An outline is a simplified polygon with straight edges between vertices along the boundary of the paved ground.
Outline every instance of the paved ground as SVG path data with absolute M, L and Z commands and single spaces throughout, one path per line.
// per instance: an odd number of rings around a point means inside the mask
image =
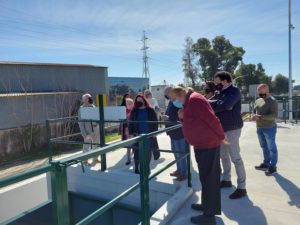
M 279 153 L 278 173 L 273 177 L 266 177 L 263 172 L 254 170 L 254 166 L 262 162 L 262 153 L 257 140 L 255 124 L 250 122 L 246 122 L 241 137 L 241 148 L 247 174 L 247 183 L 248 197 L 238 200 L 229 200 L 228 195 L 235 190 L 231 188 L 222 191 L 222 215 L 217 219 L 219 225 L 300 225 L 300 148 L 299 144 L 300 134 L 300 126 L 293 126 L 289 124 L 279 123 L 277 141 Z M 190 204 L 199 201 L 201 192 L 201 187 L 198 176 L 196 163 L 192 154 L 192 163 L 193 185 L 195 192 L 191 199 L 189 199 L 168 225 L 189 225 L 191 216 L 197 215 L 198 213 L 190 209 Z M 125 166 L 125 149 L 108 154 L 108 169 L 127 171 L 133 174 L 132 166 Z M 172 154 L 164 153 L 159 161 L 152 161 L 151 166 L 152 170 L 159 168 L 174 159 Z M 162 174 L 158 176 L 158 180 L 170 183 L 179 184 L 168 175 L 176 168 L 174 166 Z M 161 149 L 170 149 L 169 142 L 169 138 L 164 135 L 159 135 L 159 144 Z M 234 184 L 236 179 L 235 171 L 233 166 L 232 176 Z M 182 182 L 178 185 L 186 185 L 186 182 Z M 93 169 L 97 169 L 98 165 Z
M 258 164 L 262 161 L 262 153 L 257 141 L 255 123 L 246 122 L 242 132 L 241 143 L 242 155 L 245 164 L 247 175 L 247 183 L 248 197 L 238 200 L 231 200 L 227 197 L 235 188 L 222 190 L 222 214 L 218 219 L 218 225 L 226 224 L 227 225 L 300 225 L 300 149 L 299 143 L 300 135 L 300 126 L 294 126 L 282 123 L 278 124 L 278 135 L 277 140 L 279 152 L 278 174 L 273 177 L 266 177 L 263 172 L 254 170 L 254 166 Z M 201 187 L 198 176 L 196 163 L 192 154 L 192 165 L 193 185 L 195 192 L 191 199 L 189 199 L 168 225 L 190 225 L 190 217 L 198 214 L 190 208 L 190 204 L 199 201 L 201 192 Z M 126 157 L 125 156 L 126 149 L 121 149 L 107 155 L 108 166 L 108 170 L 121 170 L 129 173 L 133 173 L 132 166 L 125 166 Z M 159 168 L 174 159 L 173 154 L 163 153 L 161 159 L 151 162 L 151 169 L 154 170 Z M 157 177 L 157 180 L 178 185 L 186 185 L 186 182 L 179 183 L 173 180 L 168 174 L 176 168 L 172 167 L 165 172 Z M 158 136 L 160 149 L 170 149 L 169 138 L 165 135 Z M 233 167 L 233 178 L 234 184 L 236 179 L 235 172 Z M 91 168 L 94 169 L 99 169 L 99 164 Z
M 218 219 L 218 224 L 235 225 L 300 225 L 300 169 L 299 165 L 300 157 L 300 148 L 299 144 L 300 134 L 300 126 L 295 126 L 283 124 L 279 124 L 277 140 L 279 152 L 278 174 L 273 177 L 266 177 L 263 172 L 254 170 L 254 166 L 262 161 L 262 153 L 259 147 L 255 132 L 255 125 L 252 123 L 246 123 L 242 133 L 241 142 L 242 155 L 245 164 L 247 175 L 247 183 L 248 197 L 238 200 L 231 200 L 227 197 L 235 188 L 222 190 L 222 214 Z M 191 216 L 197 215 L 197 212 L 190 209 L 190 203 L 197 202 L 200 198 L 200 188 L 197 172 L 193 172 L 193 185 L 197 191 L 190 200 L 186 203 L 169 224 L 170 225 L 186 225 L 193 224 L 189 222 Z M 235 173 L 233 170 L 233 182 L 236 178 Z M 192 167 L 197 168 L 194 159 Z

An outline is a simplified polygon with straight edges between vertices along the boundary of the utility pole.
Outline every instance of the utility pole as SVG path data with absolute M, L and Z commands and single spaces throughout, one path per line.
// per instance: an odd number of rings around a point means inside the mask
M 147 51 L 149 48 L 147 45 L 147 41 L 148 39 L 146 35 L 146 31 L 143 31 L 142 44 L 143 45 L 141 49 L 141 50 L 143 54 L 142 60 L 143 62 L 143 68 L 142 77 L 147 78 L 149 79 L 149 85 L 150 87 L 150 75 L 149 70 L 148 57 L 149 59 L 147 52 Z
M 289 0 L 288 11 L 288 33 L 289 51 L 289 121 L 292 122 L 293 120 L 293 111 L 292 113 L 293 107 L 293 103 L 292 99 L 293 93 L 292 94 L 293 90 L 292 73 L 292 56 L 291 39 L 291 32 L 294 28 L 294 27 L 291 22 L 291 0 Z

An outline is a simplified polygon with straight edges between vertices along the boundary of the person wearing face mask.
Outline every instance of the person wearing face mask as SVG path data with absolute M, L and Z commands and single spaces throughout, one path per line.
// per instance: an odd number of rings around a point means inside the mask
M 270 94 L 268 85 L 264 84 L 260 84 L 257 89 L 259 96 L 255 103 L 254 112 L 251 119 L 256 122 L 258 139 L 261 147 L 263 151 L 264 161 L 259 165 L 254 167 L 258 170 L 265 171 L 266 176 L 270 176 L 277 172 L 277 167 L 276 167 L 278 159 L 278 155 L 276 141 L 275 142 L 277 129 L 276 120 L 278 113 L 278 104 L 275 98 L 272 96 Z
M 98 124 L 91 122 L 78 122 L 81 134 L 83 137 L 85 143 L 93 143 L 91 144 L 99 143 L 100 138 L 99 135 L 99 128 Z M 87 93 L 82 96 L 82 100 L 83 104 L 79 107 L 81 108 L 86 107 L 95 107 L 93 104 L 93 100 L 91 95 Z M 83 152 L 86 152 L 96 148 L 98 147 L 96 145 L 84 144 L 83 147 Z M 93 160 L 93 164 L 95 164 L 99 162 L 98 157 L 95 157 Z M 81 119 L 81 116 L 80 111 L 79 109 L 78 118 Z M 89 164 L 87 160 L 86 162 L 83 162 L 87 165 Z
M 215 74 L 214 78 L 214 82 L 219 93 L 219 94 L 215 96 L 214 100 L 211 104 L 217 116 L 220 120 L 226 136 L 228 139 L 229 144 L 226 145 L 224 144 L 221 145 L 221 158 L 223 169 L 222 179 L 221 184 L 221 188 L 227 188 L 232 187 L 231 176 L 231 162 L 234 164 L 237 176 L 237 189 L 228 197 L 231 199 L 238 199 L 243 197 L 247 195 L 246 186 L 246 174 L 244 164 L 240 152 L 239 139 L 241 135 L 241 130 L 243 126 L 243 122 L 241 114 L 241 95 L 240 90 L 236 87 L 232 85 L 232 78 L 230 73 L 225 71 L 220 71 Z
M 215 85 L 213 81 L 207 81 L 205 84 L 204 89 L 205 93 L 204 97 L 205 95 L 206 99 L 211 100 L 215 97 L 215 93 L 216 89 Z
M 158 114 L 160 112 L 160 108 L 156 99 L 154 98 L 153 97 L 152 92 L 149 90 L 145 90 L 144 93 L 144 95 L 148 101 L 150 105 L 155 111 Z
M 170 100 L 165 113 L 162 117 L 163 120 L 166 120 L 174 123 L 170 124 L 166 124 L 166 128 L 175 125 L 179 120 L 178 115 L 178 111 L 183 107 L 181 102 L 173 99 L 171 94 L 172 88 L 172 87 L 168 86 L 170 87 L 166 87 L 164 93 L 166 98 Z M 177 160 L 181 158 L 184 153 L 186 153 L 187 149 L 189 147 L 183 135 L 182 128 L 178 128 L 178 129 L 167 132 L 167 134 L 170 138 L 171 142 L 171 150 L 175 152 L 181 152 L 182 154 L 178 153 L 174 153 L 175 159 Z M 187 179 L 187 162 L 185 158 L 184 160 L 176 161 L 177 170 L 171 173 L 170 176 L 175 176 L 177 181 L 183 181 Z
M 132 110 L 134 105 L 134 101 L 129 97 L 128 96 L 125 100 L 126 112 L 127 121 L 129 119 L 130 113 Z M 121 124 L 122 136 L 122 140 L 126 140 L 130 138 L 131 137 L 129 133 L 128 121 L 125 122 Z M 126 156 L 127 156 L 127 160 L 125 164 L 128 165 L 131 163 L 131 146 L 127 147 L 127 151 Z
M 199 176 L 202 187 L 201 200 L 201 204 L 192 204 L 192 209 L 203 212 L 203 214 L 191 218 L 191 222 L 198 224 L 216 224 L 215 215 L 220 215 L 221 211 L 220 175 L 221 171 L 220 164 L 220 145 L 222 142 L 227 143 L 222 126 L 219 120 L 216 116 L 207 99 L 202 95 L 192 90 L 188 90 L 182 87 L 176 87 L 172 89 L 172 97 L 183 104 L 183 109 L 178 112 L 183 125 L 183 133 L 188 143 L 194 146 L 195 157 L 198 165 Z
M 143 95 L 137 95 L 134 102 L 134 106 L 130 114 L 129 119 L 129 134 L 133 136 L 137 136 L 143 134 L 145 134 L 159 130 L 158 129 L 158 123 L 147 123 L 144 121 L 152 121 L 157 122 L 157 117 L 155 112 Z M 152 152 L 158 149 L 158 145 L 157 138 L 155 137 L 151 137 L 148 142 L 149 146 L 147 146 L 147 154 L 146 156 L 148 160 L 148 165 L 150 165 L 150 163 Z M 139 168 L 139 145 L 138 143 L 133 145 L 134 155 L 135 169 L 135 173 L 138 174 L 140 173 Z M 136 122 L 134 123 L 130 123 L 130 121 Z

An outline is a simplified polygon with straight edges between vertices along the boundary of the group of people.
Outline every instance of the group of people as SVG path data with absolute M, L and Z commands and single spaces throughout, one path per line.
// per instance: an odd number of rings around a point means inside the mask
M 178 160 L 182 154 L 188 151 L 190 144 L 194 147 L 195 158 L 198 166 L 200 182 L 202 186 L 201 203 L 192 204 L 191 208 L 198 211 L 202 211 L 201 215 L 191 218 L 192 223 L 207 225 L 216 224 L 215 215 L 221 214 L 221 189 L 232 187 L 231 174 L 231 166 L 233 162 L 237 176 L 237 187 L 233 193 L 229 195 L 229 199 L 238 199 L 247 195 L 246 184 L 246 172 L 240 149 L 239 141 L 243 125 L 243 121 L 241 113 L 241 94 L 239 88 L 233 85 L 231 73 L 224 71 L 220 71 L 215 74 L 213 81 L 206 82 L 203 95 L 190 88 L 168 86 L 165 90 L 165 97 L 169 102 L 165 113 L 160 119 L 171 122 L 165 126 L 171 126 L 179 121 L 182 123 L 182 127 L 168 132 L 171 143 L 171 149 Z M 257 87 L 259 97 L 256 101 L 251 120 L 256 122 L 258 139 L 263 152 L 264 161 L 255 167 L 255 169 L 264 171 L 267 176 L 273 175 L 277 170 L 276 166 L 278 159 L 277 147 L 275 141 L 277 128 L 275 120 L 278 112 L 277 101 L 270 93 L 268 85 L 262 84 Z M 158 130 L 158 116 L 159 108 L 150 91 L 146 90 L 144 94 L 137 95 L 133 101 L 128 94 L 124 96 L 122 105 L 126 107 L 128 121 L 121 126 L 123 140 Z M 187 160 L 181 160 L 176 163 L 177 169 L 170 174 L 180 181 L 187 179 Z M 149 164 L 153 154 L 155 160 L 160 157 L 157 139 L 154 137 L 149 140 L 146 156 Z M 134 153 L 134 172 L 139 174 L 139 145 L 136 144 L 127 148 L 127 165 L 131 164 L 131 148 Z M 81 131 L 86 141 L 89 136 L 88 132 Z M 93 123 L 87 129 L 93 130 Z M 221 166 L 222 161 L 222 174 Z
M 228 197 L 231 199 L 238 199 L 247 195 L 246 186 L 246 176 L 245 167 L 240 152 L 239 140 L 243 123 L 241 112 L 241 94 L 239 89 L 232 84 L 232 78 L 231 74 L 225 71 L 215 73 L 214 80 L 206 83 L 204 95 L 198 93 L 181 87 L 176 87 L 172 89 L 174 99 L 179 101 L 184 105 L 183 109 L 179 111 L 179 117 L 182 122 L 184 136 L 188 143 L 194 146 L 195 157 L 198 165 L 200 179 L 202 187 L 201 200 L 201 204 L 192 204 L 192 209 L 204 212 L 201 215 L 190 218 L 193 223 L 206 225 L 216 224 L 215 215 L 221 214 L 221 188 L 232 187 L 231 176 L 231 163 L 234 164 L 237 176 L 237 189 Z M 270 95 L 269 88 L 267 84 L 260 84 L 257 89 L 259 97 L 256 101 L 251 120 L 256 122 L 257 126 L 257 133 L 260 145 L 263 151 L 264 161 L 254 169 L 263 170 L 267 176 L 273 175 L 277 170 L 276 166 L 278 157 L 277 149 L 275 140 L 277 127 L 275 121 L 278 111 L 277 102 L 275 98 Z M 221 172 L 221 167 L 220 160 L 222 163 L 222 175 Z

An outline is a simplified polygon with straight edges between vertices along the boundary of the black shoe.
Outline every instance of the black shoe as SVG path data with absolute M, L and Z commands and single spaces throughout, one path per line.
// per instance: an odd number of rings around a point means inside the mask
M 267 176 L 271 176 L 275 174 L 277 172 L 277 168 L 276 167 L 270 166 L 266 172 L 265 170 L 265 175 Z
M 203 207 L 202 204 L 193 204 L 192 203 L 191 208 L 197 211 L 203 211 Z
M 239 188 L 235 190 L 229 197 L 231 199 L 237 199 L 241 198 L 245 196 L 247 196 L 247 192 L 246 189 L 239 189 Z
M 258 166 L 255 166 L 256 171 L 257 170 L 260 170 L 264 171 L 268 170 L 269 167 L 270 166 L 264 163 L 262 163 Z
M 160 152 L 156 150 L 153 151 L 154 160 L 158 160 L 160 157 Z
M 191 217 L 191 222 L 196 224 L 203 225 L 215 225 L 216 223 L 216 221 L 215 216 L 210 216 L 202 215 L 198 215 L 200 216 Z
M 232 187 L 232 182 L 230 181 L 226 181 L 225 180 L 221 181 L 220 189 L 221 188 L 228 188 Z
M 135 174 L 140 174 L 140 171 L 137 169 L 135 169 Z
M 128 161 L 124 164 L 127 165 L 131 164 L 131 161 Z

